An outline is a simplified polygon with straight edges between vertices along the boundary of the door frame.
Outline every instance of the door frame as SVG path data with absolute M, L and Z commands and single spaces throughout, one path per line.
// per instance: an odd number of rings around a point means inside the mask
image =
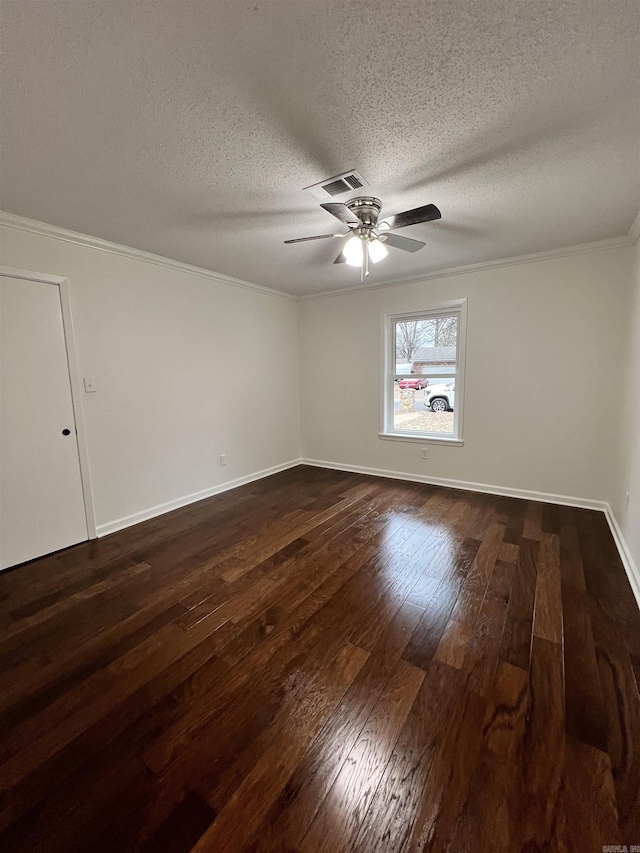
M 94 502 L 91 482 L 88 447 L 82 398 L 82 388 L 77 356 L 74 332 L 70 289 L 68 279 L 65 277 L 21 269 L 0 266 L 0 276 L 58 286 L 66 350 L 67 362 L 76 432 L 76 438 L 79 460 L 88 539 L 96 539 L 97 535 Z

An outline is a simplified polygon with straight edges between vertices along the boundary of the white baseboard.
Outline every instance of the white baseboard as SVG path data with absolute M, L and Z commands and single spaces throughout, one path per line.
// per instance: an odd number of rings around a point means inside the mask
M 610 505 L 606 503 L 605 510 L 605 514 L 613 537 L 621 558 L 633 592 L 640 609 L 640 571 L 633 558 L 620 528 Z
M 97 526 L 97 532 L 98 538 L 166 513 L 198 501 L 297 466 L 302 463 L 300 459 L 295 459 L 221 484 L 182 497 Z
M 302 459 L 301 463 L 307 465 L 400 480 L 416 482 L 490 494 L 501 496 L 518 498 L 575 507 L 605 511 L 606 505 L 604 501 L 513 488 L 416 474 L 357 466 L 311 459 Z

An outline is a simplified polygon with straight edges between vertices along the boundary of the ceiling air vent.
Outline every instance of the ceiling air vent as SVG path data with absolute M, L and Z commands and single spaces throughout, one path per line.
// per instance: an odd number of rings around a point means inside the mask
M 355 169 L 322 181 L 316 184 L 304 188 L 304 192 L 308 192 L 315 198 L 323 201 L 344 194 L 368 185 L 364 178 Z

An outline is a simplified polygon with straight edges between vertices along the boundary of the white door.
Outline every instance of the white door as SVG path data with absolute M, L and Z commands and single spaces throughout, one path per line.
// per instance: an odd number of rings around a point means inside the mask
M 57 285 L 0 276 L 0 570 L 86 540 L 88 536 L 59 289 Z

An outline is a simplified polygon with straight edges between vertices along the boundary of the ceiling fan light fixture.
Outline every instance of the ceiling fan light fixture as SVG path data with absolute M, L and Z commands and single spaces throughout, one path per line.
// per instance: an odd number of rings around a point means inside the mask
M 352 236 L 345 245 L 343 249 L 343 253 L 346 259 L 346 263 L 352 266 L 359 267 L 362 265 L 364 253 L 364 247 L 362 239 L 358 236 Z
M 385 258 L 388 254 L 388 250 L 380 240 L 374 238 L 368 245 L 369 258 L 373 263 L 377 263 Z
M 347 233 L 325 234 L 286 240 L 287 244 L 304 242 L 334 237 L 345 238 L 344 246 L 333 264 L 346 264 L 360 268 L 362 282 L 368 277 L 370 263 L 377 263 L 387 256 L 389 247 L 407 252 L 415 252 L 425 247 L 424 242 L 395 234 L 395 230 L 409 226 L 440 219 L 442 214 L 434 204 L 429 204 L 388 217 L 384 220 L 379 220 L 382 204 L 379 199 L 367 196 L 361 196 L 342 203 L 334 202 L 322 203 L 321 207 L 348 228 Z

